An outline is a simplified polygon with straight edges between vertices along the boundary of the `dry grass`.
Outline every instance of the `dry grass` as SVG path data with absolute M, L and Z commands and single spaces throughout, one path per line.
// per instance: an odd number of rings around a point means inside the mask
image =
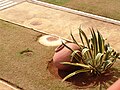
M 63 5 L 71 0 L 40 0 L 38 1 L 43 1 L 54 4 L 59 5 Z
M 2 78 L 26 90 L 50 90 L 48 89 L 55 90 L 72 90 L 64 84 L 60 83 L 60 81 L 53 78 L 49 72 L 50 71 L 46 70 L 47 66 L 47 62 L 52 59 L 55 47 L 47 47 L 40 44 L 36 41 L 37 35 L 38 37 L 41 33 L 36 32 L 32 30 L 16 25 L 0 20 L 0 78 Z M 26 51 L 27 52 L 25 52 L 22 51 Z
M 67 2 L 63 2 L 62 4 L 58 4 L 61 3 L 63 1 L 63 0 L 41 0 L 39 1 L 44 1 L 55 4 L 60 5 L 71 8 L 79 10 L 90 13 L 99 15 L 104 16 L 106 17 L 115 19 L 120 20 L 120 14 L 119 10 L 120 12 L 120 6 L 119 8 L 120 4 L 120 0 L 93 0 L 95 1 L 91 0 L 68 0 Z M 65 1 L 67 0 L 64 0 Z M 56 2 L 58 3 L 55 3 Z
M 16 25 L 0 20 L 0 78 L 4 79 L 26 90 L 73 90 L 74 87 L 73 86 L 66 83 L 61 83 L 61 80 L 57 79 L 52 75 L 49 72 L 46 68 L 47 68 L 48 61 L 50 61 L 51 60 L 54 53 L 54 51 L 55 47 L 47 47 L 40 44 L 35 40 L 43 33 L 39 33 L 27 28 L 26 28 Z M 120 77 L 120 68 L 119 66 L 120 62 L 119 62 L 114 66 L 118 69 L 118 73 L 114 74 L 117 76 L 115 77 Z M 96 88 L 98 89 L 99 87 L 97 87 L 94 89 L 92 88 L 88 90 L 96 90 Z

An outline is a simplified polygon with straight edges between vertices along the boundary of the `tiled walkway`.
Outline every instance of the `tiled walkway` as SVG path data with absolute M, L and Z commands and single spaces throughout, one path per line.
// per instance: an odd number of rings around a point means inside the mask
M 24 0 L 0 0 L 0 10 L 2 10 L 15 5 L 23 1 L 26 1 Z

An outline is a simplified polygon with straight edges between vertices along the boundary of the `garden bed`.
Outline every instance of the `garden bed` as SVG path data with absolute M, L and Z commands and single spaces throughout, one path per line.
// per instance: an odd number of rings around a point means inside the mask
M 24 89 L 25 90 L 49 90 L 47 89 L 56 90 L 72 90 L 72 88 L 67 86 L 65 83 L 60 83 L 61 81 L 56 79 L 51 75 L 47 69 L 48 61 L 50 61 L 51 60 L 54 53 L 54 51 L 55 47 L 45 46 L 41 44 L 38 42 L 37 41 L 38 36 L 44 35 L 43 33 L 37 32 L 33 30 L 16 25 L 9 23 L 5 21 L 0 20 L 0 60 L 0 78 L 1 78 L 19 87 Z
M 0 65 L 0 78 L 1 78 L 17 86 L 26 90 L 49 90 L 47 89 L 56 90 L 72 90 L 76 88 L 83 88 L 85 89 L 89 87 L 92 90 L 94 89 L 90 87 L 94 84 L 90 82 L 87 82 L 87 78 L 85 79 L 78 77 L 79 75 L 75 77 L 72 78 L 66 82 L 61 83 L 61 79 L 66 75 L 64 71 L 60 71 L 50 62 L 48 61 L 51 61 L 53 56 L 55 47 L 47 46 L 45 46 L 41 44 L 37 41 L 38 39 L 38 37 L 45 35 L 45 34 L 38 32 L 34 31 L 34 30 L 19 26 L 2 20 L 0 20 Z M 100 81 L 104 83 L 103 88 L 106 88 L 116 81 L 120 76 L 120 66 L 119 68 L 120 61 L 117 61 L 114 66 L 113 69 L 114 73 L 113 73 L 106 79 L 105 80 L 103 76 L 103 79 Z M 93 81 L 98 83 L 98 85 L 94 88 L 99 88 L 99 83 L 101 83 L 96 81 L 96 80 Z M 77 80 L 75 79 L 76 77 L 77 79 Z M 68 71 L 67 74 L 69 73 Z M 48 70 L 47 68 L 48 66 Z M 82 83 L 81 81 L 82 79 Z

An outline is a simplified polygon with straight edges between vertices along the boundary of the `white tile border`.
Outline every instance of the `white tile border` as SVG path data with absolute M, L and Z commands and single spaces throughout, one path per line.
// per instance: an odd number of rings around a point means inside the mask
M 75 14 L 80 15 L 91 18 L 103 21 L 108 23 L 117 24 L 115 25 L 120 25 L 120 21 L 108 18 L 96 15 L 84 12 L 76 10 L 75 10 L 68 8 L 64 7 L 51 4 L 45 2 L 34 0 L 27 0 L 28 2 L 32 2 L 36 4 L 37 4 L 48 7 L 60 10 L 68 12 Z
M 7 5 L 0 7 L 0 10 L 2 10 L 12 6 L 17 4 L 17 2 L 12 2 L 14 3 L 11 3 Z
M 7 82 L 0 80 L 0 83 L 14 90 L 21 90 L 19 89 L 18 89 L 8 84 Z
M 11 1 L 9 0 L 5 0 L 3 1 L 4 0 L 0 1 L 0 5 L 1 4 Z
M 10 1 L 0 4 L 0 7 L 13 3 L 15 1 Z

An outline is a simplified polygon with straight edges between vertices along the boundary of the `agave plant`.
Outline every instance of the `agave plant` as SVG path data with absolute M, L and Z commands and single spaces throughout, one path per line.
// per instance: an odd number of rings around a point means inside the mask
M 80 27 L 79 29 L 79 34 L 82 45 L 77 42 L 74 37 L 72 33 L 71 34 L 72 40 L 73 38 L 73 43 L 77 44 L 80 48 L 80 50 L 73 50 L 66 45 L 67 44 L 62 43 L 63 45 L 72 51 L 71 57 L 73 61 L 77 61 L 75 62 L 61 62 L 61 64 L 67 65 L 71 65 L 79 67 L 82 67 L 82 69 L 77 70 L 71 73 L 65 77 L 62 81 L 64 81 L 69 78 L 75 75 L 83 72 L 87 72 L 91 74 L 93 74 L 97 76 L 99 76 L 104 73 L 111 68 L 116 61 L 116 60 L 119 56 L 119 53 L 118 53 L 113 49 L 112 48 L 109 43 L 108 45 L 107 43 L 106 45 L 105 40 L 102 36 L 98 30 L 95 34 L 94 28 L 90 29 L 91 34 L 91 38 L 88 39 L 87 35 L 84 32 Z

